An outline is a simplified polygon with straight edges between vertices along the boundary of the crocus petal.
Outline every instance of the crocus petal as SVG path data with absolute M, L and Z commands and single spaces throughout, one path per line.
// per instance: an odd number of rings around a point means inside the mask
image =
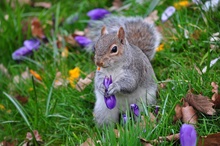
M 162 22 L 164 22 L 168 20 L 169 18 L 170 17 L 174 14 L 176 9 L 174 8 L 176 7 L 170 6 L 167 8 L 166 9 L 162 14 L 161 18 Z
M 13 51 L 12 56 L 13 60 L 21 60 L 23 56 L 27 55 L 32 53 L 33 52 L 26 47 L 24 46 L 18 49 L 14 52 Z
M 105 9 L 99 8 L 95 9 L 94 9 L 88 12 L 87 15 L 88 17 L 89 15 L 90 19 L 94 20 L 98 20 L 103 18 L 108 14 L 110 14 L 110 12 Z
M 157 115 L 159 110 L 159 106 L 156 106 L 155 109 L 155 114 Z
M 76 36 L 75 39 L 80 46 L 85 47 L 91 44 L 92 42 L 89 38 L 82 36 Z
M 25 40 L 24 42 L 24 46 L 30 50 L 32 51 L 33 50 L 37 50 L 38 49 L 40 45 L 40 41 L 37 39 L 31 39 L 29 40 Z
M 105 86 L 106 91 L 106 93 L 108 89 L 110 84 L 112 83 L 112 79 L 111 75 L 109 79 L 106 75 L 103 81 L 103 85 Z
M 116 106 L 116 99 L 114 95 L 112 95 L 108 97 L 104 97 L 107 108 L 112 109 Z
M 132 104 L 130 105 L 131 109 L 136 116 L 138 117 L 139 115 L 139 108 L 136 104 Z
M 193 125 L 188 124 L 184 124 L 181 126 L 180 133 L 180 140 L 181 146 L 196 146 L 197 138 L 196 130 L 195 129 Z

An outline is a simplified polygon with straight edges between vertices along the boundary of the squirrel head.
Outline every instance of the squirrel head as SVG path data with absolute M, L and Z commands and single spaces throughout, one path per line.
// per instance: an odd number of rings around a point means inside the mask
M 123 57 L 126 41 L 124 28 L 122 27 L 120 27 L 118 31 L 109 33 L 108 32 L 105 26 L 101 29 L 101 35 L 94 47 L 95 53 L 95 62 L 97 66 L 105 68 L 116 66 L 119 63 L 123 61 Z

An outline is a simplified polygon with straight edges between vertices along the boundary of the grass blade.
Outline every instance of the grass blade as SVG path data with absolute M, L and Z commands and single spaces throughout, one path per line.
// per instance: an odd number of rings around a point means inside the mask
M 29 122 L 27 117 L 26 116 L 27 112 L 26 114 L 25 111 L 18 101 L 6 93 L 4 92 L 2 93 L 12 102 L 19 112 L 28 126 L 31 131 L 33 131 L 33 130 Z

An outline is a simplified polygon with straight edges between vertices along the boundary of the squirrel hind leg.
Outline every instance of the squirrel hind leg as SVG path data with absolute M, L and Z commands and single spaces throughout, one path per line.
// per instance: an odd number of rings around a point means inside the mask
M 156 100 L 156 96 L 157 88 L 148 88 L 147 91 L 147 104 L 150 105 L 155 105 L 157 101 Z

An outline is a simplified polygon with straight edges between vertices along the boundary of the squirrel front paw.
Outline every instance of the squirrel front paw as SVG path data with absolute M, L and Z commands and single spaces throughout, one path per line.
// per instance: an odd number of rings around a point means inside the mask
M 115 83 L 113 83 L 109 85 L 108 92 L 109 95 L 113 95 L 119 91 L 120 90 L 119 86 Z
M 99 92 L 103 95 L 105 94 L 105 86 L 103 84 L 99 84 L 101 85 L 98 87 Z

